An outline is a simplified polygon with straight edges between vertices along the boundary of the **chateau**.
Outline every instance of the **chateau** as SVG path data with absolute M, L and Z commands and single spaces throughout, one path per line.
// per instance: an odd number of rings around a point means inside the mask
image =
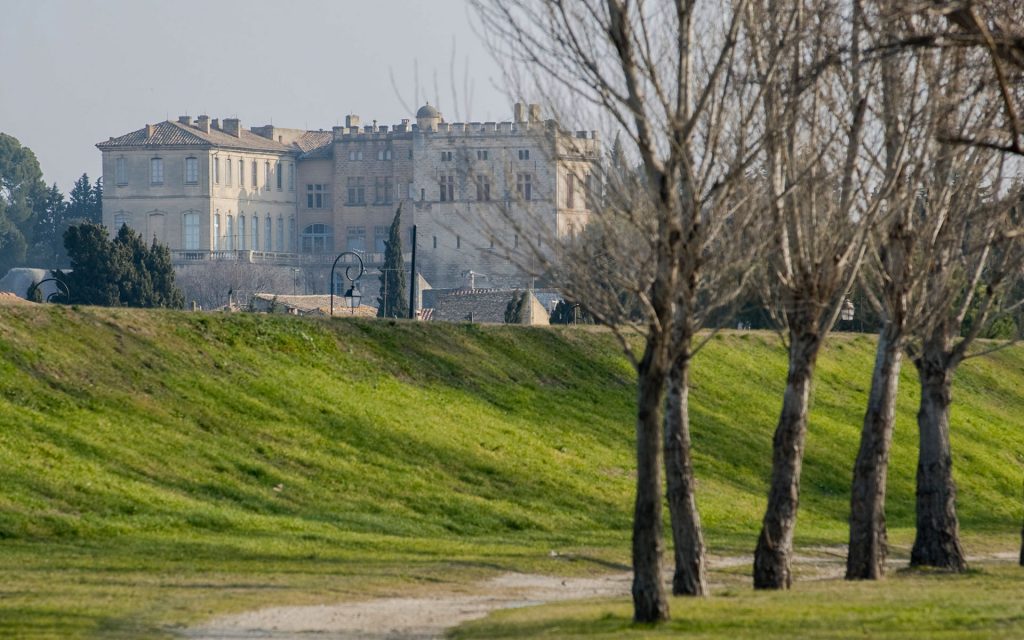
M 402 204 L 403 247 L 409 257 L 412 224 L 417 226 L 417 271 L 435 288 L 463 287 L 473 277 L 484 278 L 486 287 L 518 287 L 530 284 L 522 267 L 532 251 L 544 251 L 551 238 L 571 236 L 586 225 L 596 188 L 600 147 L 595 131 L 563 131 L 554 120 L 541 121 L 539 105 L 515 104 L 512 121 L 450 123 L 429 103 L 418 110 L 414 124 L 407 120 L 391 126 L 363 125 L 357 115 L 346 116 L 344 125 L 329 130 L 308 131 L 266 125 L 244 129 L 239 119 L 180 116 L 96 144 L 101 151 L 104 183 L 103 222 L 113 234 L 123 223 L 170 247 L 175 264 L 234 262 L 277 265 L 322 270 L 342 250 L 360 253 L 369 268 L 380 264 L 395 209 Z

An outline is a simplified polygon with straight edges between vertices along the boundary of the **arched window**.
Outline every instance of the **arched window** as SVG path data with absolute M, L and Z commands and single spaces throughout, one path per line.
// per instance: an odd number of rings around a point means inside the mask
M 277 220 L 277 228 L 276 232 L 277 236 L 276 241 L 276 252 L 285 252 L 285 229 L 283 217 L 279 216 Z
M 318 223 L 310 225 L 304 228 L 302 235 L 302 252 L 316 254 L 333 253 L 334 249 L 333 232 L 332 228 L 328 225 Z
M 258 215 L 254 215 L 252 219 L 252 241 L 251 246 L 253 251 L 260 251 L 259 235 L 260 231 Z
M 264 234 L 264 251 L 268 252 L 272 252 L 272 219 L 269 214 L 265 217 Z
M 220 249 L 220 217 L 219 211 L 214 215 L 213 228 L 213 250 L 216 251 Z
M 191 212 L 184 214 L 183 222 L 184 240 L 183 244 L 185 250 L 199 250 L 199 214 Z
M 234 223 L 233 216 L 229 214 L 226 217 L 226 236 L 225 249 L 229 251 L 234 250 Z
M 238 224 L 238 236 L 239 240 L 238 245 L 238 250 L 245 250 L 247 241 L 246 230 L 246 219 L 244 215 L 239 215 Z

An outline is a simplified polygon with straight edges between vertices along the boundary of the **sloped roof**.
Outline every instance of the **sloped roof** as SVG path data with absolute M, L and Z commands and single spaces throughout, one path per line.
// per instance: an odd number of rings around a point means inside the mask
M 295 145 L 304 153 L 308 153 L 312 151 L 329 147 L 333 140 L 333 133 L 330 131 L 307 131 L 295 141 Z
M 153 125 L 153 134 L 148 137 L 146 127 L 128 133 L 97 144 L 101 150 L 125 147 L 190 146 L 206 147 L 211 146 L 249 150 L 283 152 L 296 151 L 295 147 L 268 139 L 243 129 L 238 137 L 212 128 L 208 134 L 195 126 L 167 120 Z

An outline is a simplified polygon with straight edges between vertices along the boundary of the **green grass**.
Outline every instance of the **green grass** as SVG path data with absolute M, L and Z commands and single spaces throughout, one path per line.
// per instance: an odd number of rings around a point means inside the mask
M 462 582 L 499 570 L 583 573 L 628 560 L 633 481 L 634 376 L 610 335 L 603 331 L 351 320 L 326 321 L 246 314 L 224 315 L 48 306 L 0 307 L 0 598 L 0 637 L 165 637 L 177 626 L 217 613 L 270 603 L 321 602 Z M 785 375 L 785 353 L 771 333 L 726 333 L 715 337 L 695 363 L 691 409 L 699 502 L 710 546 L 717 553 L 750 553 L 758 529 L 770 463 L 770 444 Z M 1014 348 L 964 364 L 955 384 L 954 447 L 962 527 L 973 549 L 1009 549 L 1019 528 L 1024 412 L 1024 349 Z M 805 464 L 798 546 L 845 543 L 848 484 L 873 357 L 873 341 L 866 337 L 837 336 L 820 361 Z M 888 514 L 892 540 L 907 545 L 912 534 L 916 391 L 911 370 L 904 373 L 890 475 Z M 548 555 L 551 548 L 593 561 L 568 562 Z
M 631 623 L 631 605 L 626 601 L 592 601 L 499 611 L 482 620 L 466 623 L 452 634 L 457 640 L 519 638 L 698 638 L 705 639 L 756 638 L 787 640 L 794 638 L 994 638 L 1021 637 L 1024 633 L 1024 605 L 1019 596 L 1024 588 L 1024 572 L 1018 567 L 1004 565 L 957 576 L 908 571 L 879 583 L 832 581 L 799 583 L 789 592 L 756 592 L 739 588 L 718 592 L 715 597 L 697 600 L 678 598 L 671 599 L 672 621 L 661 626 L 635 625 Z

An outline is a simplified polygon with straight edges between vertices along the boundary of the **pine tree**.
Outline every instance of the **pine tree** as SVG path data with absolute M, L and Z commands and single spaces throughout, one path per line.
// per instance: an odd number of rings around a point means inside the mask
M 153 307 L 180 308 L 184 307 L 184 298 L 180 289 L 175 285 L 174 272 L 169 249 L 166 245 L 161 245 L 154 236 L 146 260 L 146 266 L 151 278 L 153 287 Z
M 396 317 L 403 318 L 408 316 L 408 309 L 404 263 L 402 255 L 401 226 L 402 203 L 399 205 L 389 230 L 389 237 L 385 244 L 385 256 L 380 275 L 380 294 L 377 300 L 378 304 L 377 317 Z
M 33 264 L 55 266 L 66 266 L 66 256 L 63 245 L 63 233 L 65 228 L 66 204 L 64 196 L 55 183 L 45 193 L 40 212 L 36 219 L 33 235 L 33 245 L 30 252 L 30 259 Z
M 88 223 L 69 226 L 64 237 L 66 250 L 70 259 L 72 272 L 53 271 L 54 276 L 64 281 L 68 287 L 72 303 L 108 306 L 161 307 L 181 308 L 184 303 L 183 295 L 174 283 L 174 274 L 168 249 L 155 241 L 148 248 L 141 236 L 127 225 L 123 225 L 114 239 L 110 240 L 104 226 Z

